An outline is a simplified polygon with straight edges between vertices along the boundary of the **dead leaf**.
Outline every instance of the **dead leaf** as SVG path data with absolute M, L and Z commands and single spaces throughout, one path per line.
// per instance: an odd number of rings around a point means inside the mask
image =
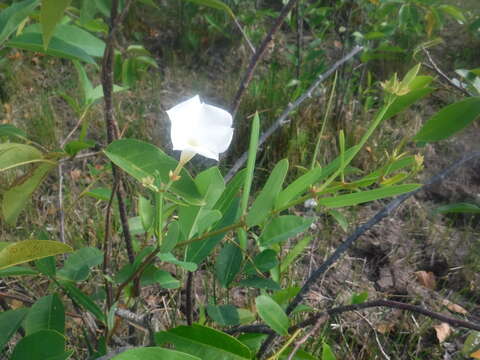
M 434 330 L 435 328 L 437 338 L 439 341 L 439 343 L 441 343 L 450 335 L 452 331 L 450 325 L 446 323 L 442 323 L 438 325 L 434 325 Z
M 392 331 L 395 325 L 394 323 L 390 323 L 384 322 L 385 323 L 381 323 L 376 326 L 376 330 L 383 335 L 388 333 Z
M 474 359 L 480 359 L 480 350 L 475 351 L 474 353 L 470 354 L 470 357 Z
M 422 271 L 416 271 L 415 274 L 417 278 L 417 281 L 423 286 L 429 289 L 434 290 L 436 287 L 436 280 L 435 276 L 432 272 Z
M 459 313 L 460 314 L 465 315 L 469 312 L 466 309 L 459 305 L 451 302 L 448 300 L 446 299 L 442 301 L 443 305 L 447 307 L 451 312 Z

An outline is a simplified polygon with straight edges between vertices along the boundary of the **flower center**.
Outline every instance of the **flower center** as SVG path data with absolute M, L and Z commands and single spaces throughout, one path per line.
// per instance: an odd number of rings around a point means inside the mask
M 190 138 L 187 142 L 187 144 L 193 147 L 195 147 L 199 146 L 199 143 L 194 139 Z

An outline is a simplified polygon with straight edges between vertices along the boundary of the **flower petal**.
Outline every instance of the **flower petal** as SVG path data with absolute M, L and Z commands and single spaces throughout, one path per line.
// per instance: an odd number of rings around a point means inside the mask
M 218 126 L 231 127 L 233 120 L 232 115 L 227 111 L 221 108 L 211 105 L 203 103 L 201 108 L 201 112 L 199 118 L 200 123 L 204 126 Z
M 167 111 L 169 117 L 171 122 L 171 138 L 174 150 L 182 150 L 184 146 L 186 146 L 191 131 L 193 126 L 198 123 L 199 114 L 201 113 L 202 104 L 198 95 L 197 95 L 175 106 Z

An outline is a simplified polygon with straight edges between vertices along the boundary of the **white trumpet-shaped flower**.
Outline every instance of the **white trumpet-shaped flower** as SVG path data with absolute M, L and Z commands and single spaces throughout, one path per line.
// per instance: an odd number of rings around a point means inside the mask
M 173 144 L 173 149 L 182 151 L 180 159 L 180 163 L 184 164 L 196 154 L 219 161 L 219 154 L 227 150 L 231 142 L 233 134 L 232 122 L 233 120 L 231 114 L 225 110 L 208 104 L 202 103 L 198 95 L 193 97 L 166 111 L 171 121 L 171 140 Z

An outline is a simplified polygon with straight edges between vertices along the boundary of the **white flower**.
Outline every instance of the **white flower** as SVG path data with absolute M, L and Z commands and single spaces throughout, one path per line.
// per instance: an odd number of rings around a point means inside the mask
M 233 134 L 233 128 L 231 127 L 233 120 L 231 114 L 225 110 L 208 104 L 202 103 L 197 95 L 175 106 L 167 111 L 169 117 L 171 122 L 171 140 L 173 144 L 173 149 L 182 151 L 180 162 L 184 163 L 191 159 L 197 153 L 208 158 L 219 160 L 219 154 L 227 150 L 231 142 Z

